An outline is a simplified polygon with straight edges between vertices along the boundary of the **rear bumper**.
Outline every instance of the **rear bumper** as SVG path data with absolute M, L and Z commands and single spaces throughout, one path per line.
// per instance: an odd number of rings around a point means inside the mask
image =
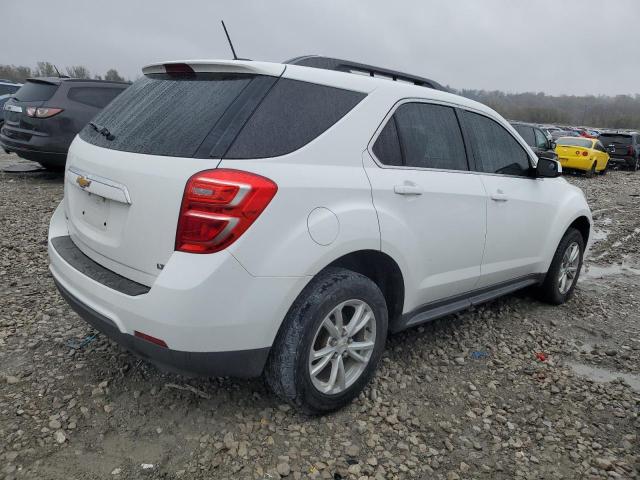
M 249 377 L 257 376 L 262 372 L 271 346 L 286 312 L 309 279 L 305 277 L 255 277 L 250 275 L 230 253 L 223 251 L 208 257 L 175 252 L 147 292 L 130 295 L 118 290 L 120 284 L 105 280 L 105 271 L 97 276 L 87 272 L 78 262 L 64 260 L 69 257 L 68 252 L 63 256 L 56 248 L 54 239 L 68 235 L 62 204 L 54 213 L 50 224 L 49 245 L 50 271 L 62 295 L 83 319 L 127 349 L 166 369 L 199 375 Z M 134 336 L 135 330 L 162 340 L 167 344 L 166 348 Z
M 587 171 L 590 170 L 594 160 L 589 159 L 575 158 L 570 157 L 566 159 L 558 159 L 563 169 L 570 169 Z
M 631 156 L 624 156 L 620 157 L 612 156 L 610 155 L 609 163 L 617 165 L 624 165 L 622 166 L 633 165 L 635 162 L 635 158 Z
M 39 162 L 44 162 L 55 166 L 64 167 L 66 162 L 67 153 L 54 152 L 43 149 L 26 148 L 26 147 L 18 145 L 0 134 L 0 146 L 4 151 L 17 154 L 18 156 L 27 160 Z
M 61 295 L 76 313 L 94 328 L 106 335 L 126 349 L 165 370 L 181 373 L 209 376 L 228 376 L 249 378 L 259 376 L 262 372 L 270 351 L 269 347 L 249 350 L 216 352 L 190 352 L 174 350 L 162 347 L 129 334 L 122 333 L 112 321 L 84 304 L 69 292 L 54 278 L 55 283 Z

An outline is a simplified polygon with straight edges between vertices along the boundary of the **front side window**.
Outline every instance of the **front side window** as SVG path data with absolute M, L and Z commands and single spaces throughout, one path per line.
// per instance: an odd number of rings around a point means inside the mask
M 520 176 L 529 176 L 530 167 L 528 154 L 515 138 L 503 127 L 495 121 L 485 116 L 467 111 L 465 114 L 467 126 L 470 132 L 476 162 L 481 171 L 488 173 L 502 174 Z
M 405 103 L 398 108 L 394 114 L 394 118 L 401 147 L 403 165 L 408 167 L 459 170 L 468 170 L 467 158 L 462 135 L 454 109 L 446 106 L 423 103 Z

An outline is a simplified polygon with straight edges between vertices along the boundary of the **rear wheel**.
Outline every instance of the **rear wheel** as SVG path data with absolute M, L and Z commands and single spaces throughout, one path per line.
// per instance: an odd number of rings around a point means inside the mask
M 573 228 L 569 228 L 560 242 L 555 253 L 551 264 L 544 281 L 540 288 L 541 299 L 546 302 L 551 304 L 558 305 L 566 302 L 572 295 L 578 280 L 582 265 L 584 249 L 584 240 L 580 232 Z
M 336 410 L 346 405 L 362 391 L 374 373 L 383 352 L 387 334 L 388 315 L 385 300 L 378 286 L 365 276 L 345 269 L 329 268 L 314 278 L 301 294 L 291 308 L 275 341 L 265 371 L 266 383 L 281 398 L 307 414 L 320 414 Z
M 635 172 L 640 168 L 640 163 L 637 157 L 630 162 L 630 169 Z
M 608 170 L 608 165 L 609 167 L 608 162 L 603 169 L 598 173 L 603 176 L 607 174 Z
M 594 161 L 591 167 L 588 171 L 585 172 L 585 176 L 588 178 L 592 178 L 595 175 L 596 171 L 597 162 L 595 161 Z

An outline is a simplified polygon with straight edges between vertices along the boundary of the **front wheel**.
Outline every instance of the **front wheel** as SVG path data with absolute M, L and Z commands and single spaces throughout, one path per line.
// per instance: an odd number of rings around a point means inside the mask
M 313 279 L 300 295 L 289 311 L 273 345 L 265 371 L 266 383 L 280 398 L 307 414 L 321 414 L 336 410 L 346 405 L 362 391 L 374 373 L 383 352 L 387 334 L 388 314 L 385 299 L 377 285 L 368 278 L 352 271 L 338 268 L 328 268 Z
M 571 297 L 574 291 L 578 280 L 582 265 L 585 245 L 584 240 L 580 232 L 577 229 L 569 228 L 563 237 L 558 246 L 544 281 L 540 288 L 541 298 L 545 302 L 556 305 L 564 303 Z

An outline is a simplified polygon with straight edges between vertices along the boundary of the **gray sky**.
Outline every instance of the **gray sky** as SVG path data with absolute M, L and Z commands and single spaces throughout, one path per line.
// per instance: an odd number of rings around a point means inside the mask
M 165 0 L 17 0 L 3 2 L 2 11 L 3 46 L 0 52 L 0 63 L 33 66 L 40 60 L 50 61 L 60 66 L 83 64 L 99 75 L 112 67 L 131 79 L 139 77 L 142 65 L 158 61 L 197 58 L 230 58 L 230 52 L 219 23 L 221 18 L 226 21 L 239 56 L 257 60 L 280 61 L 303 54 L 320 54 L 369 63 L 425 76 L 457 88 L 500 89 L 510 92 L 541 91 L 550 94 L 615 94 L 640 93 L 640 0 L 263 0 L 230 1 L 194 0 L 169 1 Z

